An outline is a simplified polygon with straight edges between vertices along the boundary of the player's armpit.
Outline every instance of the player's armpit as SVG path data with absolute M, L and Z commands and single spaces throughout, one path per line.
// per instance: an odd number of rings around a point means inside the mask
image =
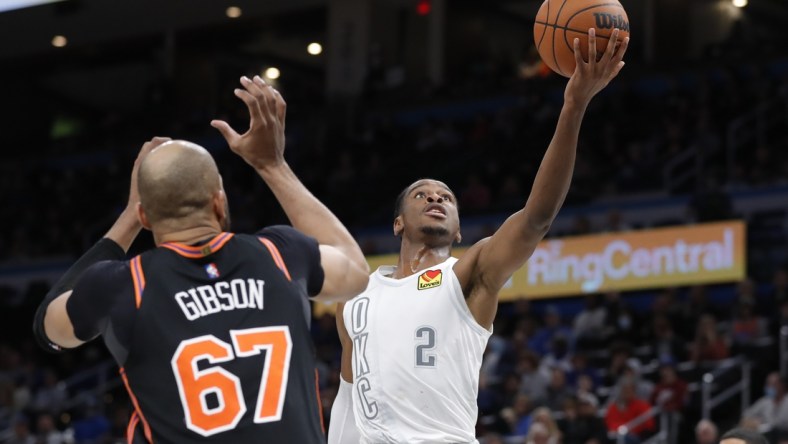
M 320 245 L 321 263 L 324 273 L 324 279 L 323 286 L 319 294 L 312 299 L 328 302 L 343 302 L 348 300 L 360 293 L 366 288 L 369 279 L 368 270 L 360 267 L 354 261 L 349 258 L 338 248 L 326 245 Z
M 74 348 L 79 346 L 86 342 L 77 338 L 74 332 L 74 328 L 69 317 L 66 309 L 66 305 L 73 291 L 67 291 L 56 298 L 51 302 L 47 308 L 44 320 L 44 333 L 49 341 L 63 348 Z

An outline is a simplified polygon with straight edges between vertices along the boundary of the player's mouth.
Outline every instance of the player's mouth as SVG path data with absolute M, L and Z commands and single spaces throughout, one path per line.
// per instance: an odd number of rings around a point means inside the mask
M 424 213 L 429 216 L 440 219 L 447 219 L 445 208 L 441 205 L 436 203 L 431 203 L 426 206 Z

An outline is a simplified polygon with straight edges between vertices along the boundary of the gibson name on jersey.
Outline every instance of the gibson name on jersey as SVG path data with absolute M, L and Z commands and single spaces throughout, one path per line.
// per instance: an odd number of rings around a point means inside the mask
M 230 281 L 218 281 L 210 285 L 204 285 L 178 292 L 173 296 L 188 320 L 192 321 L 204 316 L 224 311 L 228 311 L 245 308 L 263 310 L 264 306 L 264 280 L 251 279 L 234 279 Z

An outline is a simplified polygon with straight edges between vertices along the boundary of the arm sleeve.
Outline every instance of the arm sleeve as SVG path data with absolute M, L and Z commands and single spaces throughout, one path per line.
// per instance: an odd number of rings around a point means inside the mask
M 110 239 L 104 237 L 75 262 L 69 269 L 50 290 L 44 298 L 38 308 L 34 317 L 33 327 L 34 337 L 42 348 L 51 352 L 63 351 L 61 347 L 49 340 L 44 330 L 44 319 L 50 303 L 62 294 L 73 289 L 76 282 L 87 269 L 94 264 L 102 260 L 121 259 L 125 258 L 125 253 L 119 245 Z
M 102 261 L 92 266 L 86 270 L 76 284 L 72 293 L 66 305 L 66 310 L 74 329 L 75 336 L 82 341 L 89 341 L 106 330 L 112 311 L 122 297 L 128 301 L 132 301 L 133 297 L 128 295 L 130 289 L 132 285 L 128 262 L 122 261 Z
M 313 238 L 304 234 L 292 227 L 283 225 L 267 227 L 256 234 L 260 237 L 264 237 L 274 243 L 282 256 L 293 281 L 304 284 L 308 296 L 314 296 L 320 293 L 324 280 L 324 272 L 321 265 L 321 260 L 318 242 Z

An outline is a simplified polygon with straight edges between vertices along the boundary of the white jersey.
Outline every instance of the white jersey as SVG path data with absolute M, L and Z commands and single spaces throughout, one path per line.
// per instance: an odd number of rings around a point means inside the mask
M 353 341 L 353 408 L 363 443 L 462 443 L 475 442 L 479 374 L 486 343 L 491 333 L 476 322 L 466 304 L 458 279 L 452 268 L 458 259 L 450 258 L 445 262 L 403 279 L 389 278 L 395 267 L 382 267 L 372 274 L 367 289 L 345 305 L 343 314 L 346 328 Z

